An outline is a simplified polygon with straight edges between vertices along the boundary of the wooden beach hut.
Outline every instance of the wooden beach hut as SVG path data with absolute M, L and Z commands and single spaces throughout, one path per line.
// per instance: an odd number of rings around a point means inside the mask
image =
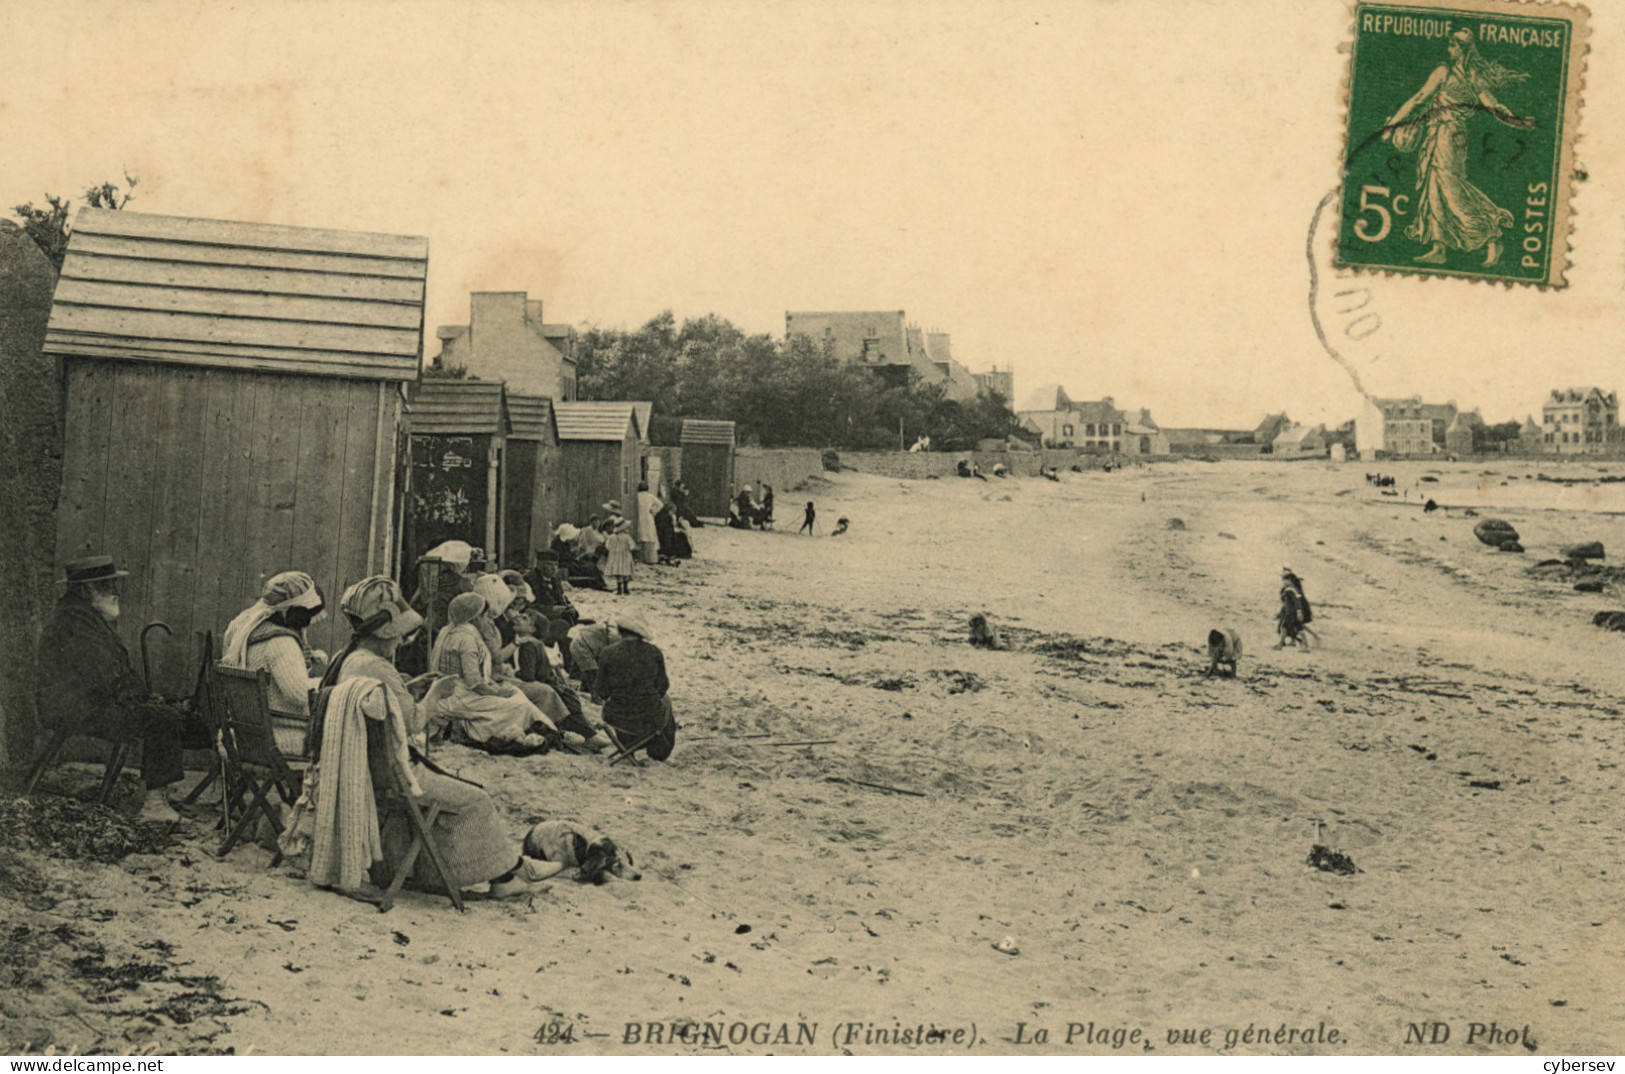
M 152 687 L 171 696 L 191 692 L 194 673 L 193 632 L 222 629 L 232 616 L 255 600 L 268 576 L 290 568 L 311 572 L 335 609 L 344 586 L 369 574 L 390 572 L 402 387 L 419 373 L 428 242 L 423 238 L 183 218 L 85 208 L 76 219 L 47 329 L 45 351 L 61 361 L 65 380 L 64 477 L 57 518 L 57 562 L 105 551 L 124 569 L 122 633 L 132 645 L 143 623 L 161 619 L 173 630 L 173 641 L 154 640 Z M 348 635 L 336 610 L 312 630 L 312 644 L 334 651 Z
M 562 478 L 558 430 L 551 398 L 514 393 L 507 396 L 510 425 L 504 468 L 504 519 L 502 539 L 502 564 L 526 571 L 534 563 L 534 551 L 548 549 L 552 530 L 561 520 Z
M 734 482 L 735 422 L 689 419 L 683 422 L 681 433 L 681 474 L 690 491 L 689 507 L 697 516 L 727 518 Z
M 634 512 L 636 489 L 642 473 L 642 439 L 633 402 L 559 402 L 554 403 L 560 449 L 560 508 L 564 520 L 579 523 L 601 512 L 599 505 L 608 500 L 618 500 L 629 518 Z
M 494 563 L 501 554 L 501 514 L 503 457 L 509 426 L 504 385 L 501 381 L 463 380 L 432 378 L 418 381 L 408 389 L 406 423 L 409 440 L 410 471 L 403 524 L 401 564 L 408 572 L 423 554 L 446 540 L 458 539 L 484 549 Z

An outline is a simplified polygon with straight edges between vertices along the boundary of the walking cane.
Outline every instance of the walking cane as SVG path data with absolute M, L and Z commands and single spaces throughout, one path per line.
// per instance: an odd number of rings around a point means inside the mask
M 156 621 L 146 624 L 140 634 L 140 645 L 142 657 L 144 680 L 148 694 L 152 694 L 150 671 L 150 661 L 148 645 L 148 635 L 155 628 L 161 628 L 167 637 L 172 637 L 172 630 L 168 625 L 160 621 Z

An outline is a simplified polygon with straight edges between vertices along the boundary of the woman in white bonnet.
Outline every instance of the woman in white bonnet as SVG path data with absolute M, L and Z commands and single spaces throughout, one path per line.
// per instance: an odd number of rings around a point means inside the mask
M 324 596 L 311 575 L 300 571 L 286 571 L 273 576 L 266 582 L 258 601 L 234 618 L 223 635 L 221 660 L 226 666 L 269 672 L 271 679 L 271 705 L 277 746 L 286 753 L 303 753 L 309 691 L 318 687 L 327 666 L 326 654 L 307 645 L 305 628 L 325 618 Z

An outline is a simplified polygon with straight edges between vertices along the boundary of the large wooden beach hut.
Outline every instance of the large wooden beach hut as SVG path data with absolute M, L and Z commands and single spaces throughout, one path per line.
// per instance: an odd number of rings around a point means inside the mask
M 431 378 L 415 382 L 407 392 L 406 425 L 410 440 L 410 467 L 400 564 L 408 573 L 419 557 L 444 541 L 454 539 L 485 549 L 493 563 L 501 556 L 502 467 L 509 426 L 504 382 Z
M 533 564 L 535 551 L 549 548 L 552 528 L 564 519 L 561 513 L 562 486 L 561 455 L 552 399 L 540 396 L 512 393 L 507 396 L 510 427 L 503 474 L 504 482 L 503 564 L 525 570 Z
M 734 483 L 735 422 L 690 419 L 683 422 L 681 433 L 681 477 L 690 490 L 689 507 L 695 514 L 707 517 L 727 517 Z
M 419 375 L 428 244 L 424 238 L 172 217 L 85 208 L 77 216 L 52 308 L 44 350 L 61 361 L 65 380 L 64 477 L 57 518 L 57 561 L 105 551 L 124 569 L 122 632 L 132 645 L 142 624 L 161 619 L 174 631 L 172 641 L 154 643 L 152 687 L 171 696 L 190 692 L 195 671 L 194 630 L 221 630 L 232 616 L 255 600 L 268 576 L 290 568 L 311 572 L 335 609 L 344 586 L 369 574 L 390 572 L 402 386 Z M 348 635 L 336 611 L 312 629 L 312 644 L 334 650 Z
M 629 518 L 635 511 L 636 488 L 641 476 L 642 440 L 634 403 L 610 401 L 570 402 L 559 401 L 554 406 L 560 445 L 560 476 L 563 495 L 560 504 L 564 519 L 578 524 L 601 512 L 600 505 L 607 500 L 618 500 Z

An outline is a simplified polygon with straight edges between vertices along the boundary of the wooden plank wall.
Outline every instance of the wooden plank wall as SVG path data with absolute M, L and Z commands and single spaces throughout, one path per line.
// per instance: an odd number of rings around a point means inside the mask
M 622 443 L 613 441 L 568 441 L 562 444 L 559 468 L 563 517 L 578 525 L 585 522 L 594 515 L 601 514 L 600 504 L 611 499 L 621 499 L 623 511 L 630 510 L 625 493 L 625 481 Z
M 642 444 L 638 437 L 629 430 L 621 445 L 621 492 L 619 497 L 625 516 L 636 521 L 637 486 L 643 480 L 642 453 Z M 634 529 L 634 539 L 640 540 L 646 539 Z
M 690 505 L 695 514 L 707 517 L 727 517 L 729 504 L 733 490 L 733 447 L 725 445 L 691 444 L 682 448 L 682 478 L 690 488 Z
M 501 479 L 503 483 L 501 502 L 504 517 L 501 529 L 503 537 L 499 560 L 500 566 L 526 570 L 533 564 L 532 552 L 535 545 L 532 529 L 532 521 L 537 490 L 537 454 L 542 445 L 536 442 L 508 440 L 504 449 Z
M 222 630 L 231 617 L 254 601 L 267 578 L 286 569 L 310 572 L 327 596 L 329 616 L 311 630 L 311 644 L 334 652 L 349 636 L 336 607 L 343 588 L 368 572 L 387 573 L 392 448 L 400 414 L 398 390 L 373 382 L 72 358 L 67 361 L 65 480 L 58 515 L 57 562 L 95 553 L 111 554 L 129 574 L 123 589 L 120 633 L 139 663 L 138 635 L 145 622 L 162 619 L 175 631 L 172 639 L 153 633 L 153 687 L 172 697 L 190 693 L 195 673 L 194 631 Z M 384 490 L 374 497 L 380 399 L 386 424 Z
M 537 462 L 531 521 L 533 551 L 549 549 L 553 531 L 561 522 L 566 521 L 562 467 L 562 453 L 558 445 L 537 443 Z

